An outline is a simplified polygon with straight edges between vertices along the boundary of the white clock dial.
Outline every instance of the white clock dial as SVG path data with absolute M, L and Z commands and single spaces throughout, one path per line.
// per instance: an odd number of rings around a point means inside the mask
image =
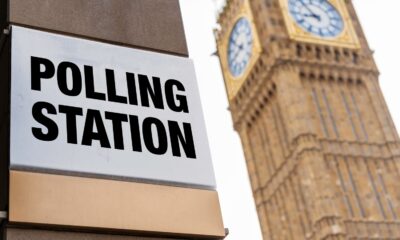
M 334 6 L 327 0 L 289 0 L 289 10 L 291 15 L 297 24 L 306 31 L 314 35 L 324 38 L 330 38 L 335 37 L 339 35 L 343 32 L 344 26 L 343 18 Z
M 251 27 L 250 23 L 247 19 L 243 17 L 238 20 L 235 24 L 230 35 L 229 40 L 227 56 L 228 60 L 229 69 L 231 73 L 235 78 L 241 75 L 249 64 L 252 55 L 253 41 L 253 36 Z

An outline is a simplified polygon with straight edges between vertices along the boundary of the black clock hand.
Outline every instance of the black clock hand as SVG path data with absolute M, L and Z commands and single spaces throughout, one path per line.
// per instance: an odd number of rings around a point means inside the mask
M 239 49 L 243 47 L 241 45 L 243 44 L 237 43 L 237 38 L 236 38 L 231 40 L 231 44 L 237 48 L 239 48 Z
M 314 11 L 310 8 L 309 7 L 303 0 L 299 0 L 301 4 L 305 7 L 310 14 L 306 15 L 304 13 L 304 16 L 308 17 L 312 17 L 317 19 L 319 22 L 321 19 L 321 17 L 313 12 Z
M 232 39 L 231 44 L 232 44 L 237 47 L 241 47 L 239 46 L 241 45 L 237 44 L 236 39 Z
M 241 51 L 243 48 L 243 46 L 241 45 L 237 46 L 239 47 L 239 49 L 235 55 L 233 56 L 232 60 L 236 60 L 236 59 L 239 55 Z
M 321 17 L 319 15 L 313 14 L 303 14 L 303 16 L 308 17 L 316 18 L 318 21 L 321 21 Z
M 306 5 L 308 4 L 304 4 L 306 3 L 302 0 L 299 0 L 300 2 L 307 10 L 308 12 L 309 10 L 310 14 L 314 14 L 314 12 Z

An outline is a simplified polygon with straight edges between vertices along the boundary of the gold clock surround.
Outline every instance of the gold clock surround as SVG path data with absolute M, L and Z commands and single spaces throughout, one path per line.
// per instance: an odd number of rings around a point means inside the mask
M 252 68 L 259 58 L 261 51 L 261 47 L 250 6 L 248 0 L 245 0 L 239 11 L 237 15 L 233 20 L 231 24 L 230 31 L 228 31 L 218 44 L 220 59 L 224 74 L 226 79 L 225 84 L 227 91 L 229 99 L 230 101 L 234 98 L 249 74 Z M 252 54 L 248 64 L 242 74 L 238 76 L 234 77 L 229 69 L 229 66 L 227 56 L 227 52 L 229 44 L 229 39 L 233 28 L 237 21 L 244 16 L 250 23 L 253 37 L 253 41 Z
M 299 26 L 297 24 L 294 20 L 290 14 L 288 4 L 288 0 L 280 0 L 281 11 L 282 10 L 285 22 L 290 38 L 296 41 L 308 42 L 311 43 L 336 46 L 355 49 L 359 49 L 360 45 L 359 40 L 356 34 L 349 14 L 345 4 L 344 0 L 327 0 L 330 4 L 336 8 L 342 17 L 344 24 L 344 28 L 342 32 L 339 36 L 330 38 L 323 38 L 312 34 L 306 31 Z

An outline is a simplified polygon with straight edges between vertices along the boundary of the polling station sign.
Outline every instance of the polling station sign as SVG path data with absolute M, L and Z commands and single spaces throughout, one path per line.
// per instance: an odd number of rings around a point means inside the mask
M 14 26 L 12 31 L 10 160 L 12 169 L 40 169 L 48 171 L 66 172 L 138 179 L 168 183 L 185 184 L 215 188 L 215 181 L 198 89 L 193 64 L 190 59 L 91 41 Z

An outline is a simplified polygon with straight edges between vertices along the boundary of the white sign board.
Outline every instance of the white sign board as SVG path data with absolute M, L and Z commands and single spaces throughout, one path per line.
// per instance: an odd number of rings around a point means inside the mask
M 192 61 L 186 58 L 139 50 L 54 34 L 13 26 L 12 33 L 11 120 L 11 168 L 16 169 L 40 169 L 48 171 L 60 171 L 103 175 L 169 183 L 185 184 L 215 188 L 214 176 L 195 73 Z

